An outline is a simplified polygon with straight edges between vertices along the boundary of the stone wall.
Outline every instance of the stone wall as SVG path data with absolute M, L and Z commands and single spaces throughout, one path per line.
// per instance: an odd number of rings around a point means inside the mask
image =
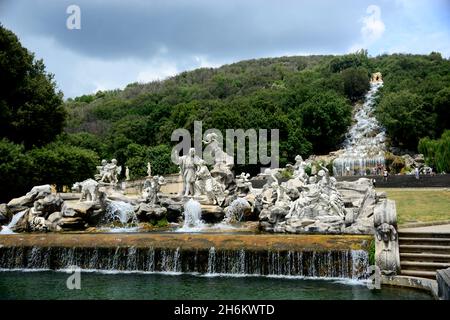
M 450 187 L 450 174 L 440 174 L 435 176 L 427 175 L 420 175 L 420 179 L 416 179 L 414 175 L 393 175 L 389 176 L 387 181 L 383 181 L 383 176 L 363 176 L 366 178 L 376 179 L 375 187 L 386 188 L 427 188 L 438 187 L 445 188 Z M 355 181 L 362 177 L 360 176 L 345 176 L 341 177 L 335 177 L 339 181 Z

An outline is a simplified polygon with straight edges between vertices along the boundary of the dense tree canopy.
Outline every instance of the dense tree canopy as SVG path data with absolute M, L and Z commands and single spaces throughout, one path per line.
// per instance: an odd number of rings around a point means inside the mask
M 17 143 L 23 143 L 28 148 L 34 145 L 42 145 L 54 139 L 54 137 L 62 131 L 66 113 L 62 103 L 62 94 L 56 92 L 56 85 L 51 74 L 45 73 L 45 67 L 42 60 L 35 60 L 33 54 L 29 53 L 27 49 L 22 46 L 14 34 L 0 25 L 0 84 L 1 88 L 0 95 L 0 137 L 5 137 Z
M 429 55 L 406 55 L 402 54 L 384 55 L 374 58 L 373 63 L 383 75 L 384 85 L 380 92 L 378 107 L 378 118 L 386 128 L 393 145 L 409 148 L 413 151 L 417 149 L 417 143 L 419 139 L 427 136 L 431 138 L 439 138 L 445 129 L 449 129 L 450 109 L 450 61 L 441 57 L 437 52 Z

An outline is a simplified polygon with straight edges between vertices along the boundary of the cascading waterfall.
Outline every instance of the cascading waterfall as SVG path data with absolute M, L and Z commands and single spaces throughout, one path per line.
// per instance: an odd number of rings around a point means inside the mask
M 109 272 L 152 272 L 175 273 L 198 273 L 210 276 L 219 275 L 234 275 L 291 276 L 331 278 L 363 279 L 367 278 L 368 256 L 367 251 L 361 250 L 301 251 L 283 250 L 278 251 L 268 250 L 251 251 L 242 249 L 238 250 L 219 250 L 213 247 L 206 249 L 157 248 L 119 247 L 114 248 L 76 247 L 70 248 L 62 247 L 0 247 L 0 269 L 65 270 L 77 266 L 86 270 L 95 270 Z
M 384 129 L 380 125 L 374 115 L 374 102 L 377 91 L 382 87 L 383 83 L 380 81 L 370 83 L 370 89 L 366 95 L 364 103 L 360 109 L 354 115 L 354 123 L 346 134 L 346 138 L 343 144 L 343 149 L 340 150 L 341 154 L 333 162 L 333 173 L 338 176 L 353 175 L 366 175 L 367 169 L 372 170 L 379 166 L 384 166 L 385 162 L 384 154 L 386 150 L 385 141 L 386 138 Z
M 3 226 L 1 230 L 0 229 L 0 234 L 14 234 L 14 231 L 13 233 L 12 229 L 23 216 L 26 212 L 28 210 L 24 210 L 15 214 L 14 215 L 11 220 L 9 224 L 7 226 Z

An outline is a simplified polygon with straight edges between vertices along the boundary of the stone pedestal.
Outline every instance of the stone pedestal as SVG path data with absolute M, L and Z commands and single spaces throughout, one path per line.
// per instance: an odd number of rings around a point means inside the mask
M 395 275 L 400 273 L 400 265 L 399 248 L 397 228 L 397 219 L 395 201 L 384 199 L 377 204 L 374 210 L 375 243 L 375 255 L 376 265 L 380 268 L 382 275 Z
M 438 285 L 438 293 L 439 299 L 444 300 L 450 300 L 450 268 L 446 268 L 448 269 L 437 270 L 436 277 Z

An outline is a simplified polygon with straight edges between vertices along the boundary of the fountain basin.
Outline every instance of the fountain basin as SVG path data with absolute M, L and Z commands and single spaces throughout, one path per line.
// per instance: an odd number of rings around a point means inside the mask
M 0 237 L 0 270 L 66 270 L 75 266 L 85 270 L 116 272 L 139 272 L 190 273 L 216 275 L 266 275 L 358 279 L 366 279 L 371 236 L 314 235 L 265 235 L 243 234 L 185 234 L 181 233 L 147 234 L 53 234 L 39 235 L 35 234 L 5 235 Z

